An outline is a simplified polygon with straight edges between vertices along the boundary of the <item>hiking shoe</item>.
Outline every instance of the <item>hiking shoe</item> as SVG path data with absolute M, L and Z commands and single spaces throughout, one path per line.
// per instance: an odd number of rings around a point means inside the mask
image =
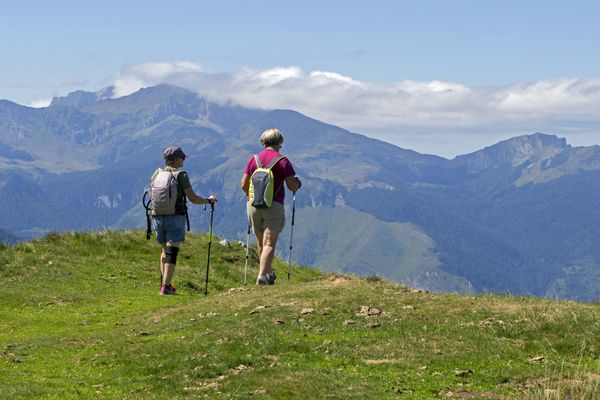
M 268 281 L 267 276 L 261 275 L 259 275 L 256 282 L 257 285 L 267 285 L 268 283 Z
M 276 277 L 275 271 L 272 271 L 272 272 L 266 275 L 266 277 L 268 285 L 272 285 L 275 283 Z
M 162 285 L 159 294 L 162 295 L 175 295 L 176 293 L 176 289 L 171 285 Z

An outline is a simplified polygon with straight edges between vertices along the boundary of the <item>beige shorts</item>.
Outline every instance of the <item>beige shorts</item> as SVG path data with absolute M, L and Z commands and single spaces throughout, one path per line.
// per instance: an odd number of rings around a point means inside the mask
M 247 202 L 247 213 L 248 219 L 251 224 L 255 232 L 263 232 L 267 229 L 274 231 L 281 232 L 285 225 L 285 209 L 283 204 L 273 201 L 271 208 L 256 208 L 251 205 L 250 202 Z

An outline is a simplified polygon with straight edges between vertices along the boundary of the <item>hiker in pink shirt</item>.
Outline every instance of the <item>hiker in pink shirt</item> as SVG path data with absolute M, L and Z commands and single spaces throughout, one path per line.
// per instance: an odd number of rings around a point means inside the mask
M 274 284 L 276 277 L 272 264 L 278 237 L 285 225 L 285 211 L 284 206 L 285 194 L 284 183 L 290 191 L 295 192 L 301 187 L 301 182 L 296 176 L 294 169 L 290 161 L 279 153 L 284 140 L 283 136 L 278 129 L 267 129 L 261 135 L 260 142 L 264 149 L 257 155 L 262 166 L 267 166 L 279 158 L 271 169 L 273 176 L 273 200 L 270 207 L 260 208 L 254 206 L 247 200 L 247 215 L 257 238 L 257 249 L 260 260 L 259 274 L 257 280 L 257 285 Z M 249 196 L 251 176 L 258 167 L 253 155 L 248 161 L 241 182 L 242 190 Z

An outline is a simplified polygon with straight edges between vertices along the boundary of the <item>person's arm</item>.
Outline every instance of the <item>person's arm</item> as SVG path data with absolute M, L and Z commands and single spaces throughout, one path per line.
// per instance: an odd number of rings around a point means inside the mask
M 290 191 L 295 192 L 301 187 L 301 181 L 295 175 L 293 176 L 289 176 L 285 178 L 285 182 L 287 187 Z
M 207 204 L 214 203 L 218 201 L 217 197 L 213 195 L 209 196 L 208 199 L 206 199 L 200 196 L 195 193 L 192 187 L 187 187 L 189 188 L 184 189 L 184 193 L 188 200 L 195 204 Z
M 293 192 L 296 192 L 302 186 L 301 181 L 297 178 L 296 173 L 290 161 L 286 158 L 281 160 L 281 161 L 284 172 L 284 176 L 285 176 L 284 180 L 288 189 Z
M 246 195 L 249 195 L 250 177 L 250 175 L 246 173 L 245 172 L 241 180 L 240 185 L 242 189 Z

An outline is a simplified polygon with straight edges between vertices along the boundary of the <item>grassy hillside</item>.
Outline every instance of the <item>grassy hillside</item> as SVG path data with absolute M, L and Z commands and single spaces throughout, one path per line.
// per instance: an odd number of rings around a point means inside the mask
M 278 262 L 279 279 L 274 287 L 242 286 L 244 251 L 238 244 L 229 249 L 214 243 L 208 297 L 203 295 L 207 237 L 192 234 L 181 255 L 176 276 L 177 296 L 158 296 L 157 245 L 145 241 L 143 232 L 117 232 L 54 235 L 0 250 L 0 274 L 3 284 L 0 293 L 0 398 L 73 399 L 87 398 L 120 399 L 206 398 L 215 399 L 434 399 L 445 398 L 494 399 L 591 399 L 600 397 L 600 305 L 502 296 L 461 296 L 424 293 L 378 279 L 361 279 L 322 274 L 310 269 L 294 268 L 291 283 L 284 279 L 286 264 Z
M 467 293 L 472 290 L 467 281 L 447 273 L 440 268 L 440 262 L 434 250 L 435 242 L 417 226 L 409 223 L 389 222 L 380 221 L 371 215 L 348 207 L 320 207 L 301 209 L 302 222 L 298 224 L 294 239 L 297 248 L 304 249 L 302 257 L 312 265 L 317 265 L 323 270 L 331 272 L 347 272 L 363 276 L 378 275 L 396 282 L 411 282 L 413 286 L 439 292 L 453 291 Z M 285 243 L 288 236 L 283 235 L 282 241 Z M 315 231 L 314 226 L 322 228 Z

